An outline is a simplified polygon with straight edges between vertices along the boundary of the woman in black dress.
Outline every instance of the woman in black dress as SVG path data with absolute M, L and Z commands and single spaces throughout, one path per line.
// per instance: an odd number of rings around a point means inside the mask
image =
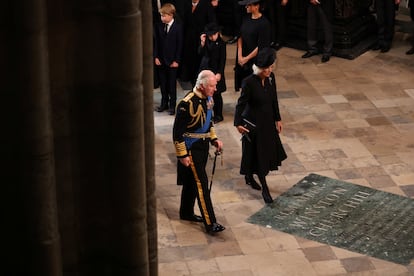
M 270 47 L 270 24 L 268 20 L 261 12 L 261 4 L 260 0 L 244 0 L 239 2 L 240 5 L 245 5 L 247 16 L 244 17 L 240 28 L 240 36 L 237 42 L 237 48 L 235 72 L 235 91 L 239 90 L 243 79 L 252 73 L 252 66 L 259 50 L 265 47 Z
M 266 175 L 272 170 L 277 170 L 283 160 L 287 158 L 286 154 L 280 139 L 279 134 L 282 130 L 282 125 L 278 102 L 275 79 L 273 72 L 273 64 L 276 58 L 275 51 L 271 48 L 265 48 L 259 51 L 253 70 L 253 74 L 243 80 L 242 87 L 242 91 L 237 103 L 235 112 L 234 125 L 242 135 L 242 156 L 240 174 L 245 175 L 246 184 L 257 190 L 262 189 L 262 195 L 266 203 L 273 203 L 266 181 Z M 253 173 L 258 176 L 261 186 L 253 179 Z

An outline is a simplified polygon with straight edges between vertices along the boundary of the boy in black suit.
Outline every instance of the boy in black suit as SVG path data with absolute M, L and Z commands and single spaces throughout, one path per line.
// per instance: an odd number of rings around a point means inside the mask
M 177 74 L 178 68 L 181 60 L 183 37 L 183 32 L 181 24 L 173 19 L 176 12 L 175 6 L 169 3 L 165 3 L 160 9 L 159 12 L 161 16 L 161 23 L 156 24 L 154 32 L 155 37 L 154 42 L 154 60 L 158 70 L 161 94 L 162 96 L 160 105 L 157 109 L 158 113 L 168 109 L 170 115 L 174 115 L 177 96 L 176 88 Z

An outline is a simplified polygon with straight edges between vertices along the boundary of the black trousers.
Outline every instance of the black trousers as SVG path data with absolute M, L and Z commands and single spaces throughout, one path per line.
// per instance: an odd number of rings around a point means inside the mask
M 214 104 L 213 109 L 214 113 L 214 117 L 219 117 L 223 118 L 223 98 L 221 94 L 221 92 L 217 92 L 217 90 L 213 95 Z
M 317 47 L 318 39 L 318 30 L 320 25 L 323 31 L 324 37 L 323 50 L 323 54 L 330 56 L 332 54 L 333 42 L 333 28 L 328 16 L 325 12 L 320 5 L 315 5 L 309 4 L 307 11 L 307 33 L 308 51 L 318 52 L 319 51 Z
M 177 90 L 176 86 L 177 78 L 177 68 L 173 68 L 166 66 L 158 66 L 157 68 L 158 72 L 160 89 L 161 93 L 161 107 L 168 107 L 171 109 L 175 109 L 177 97 Z
M 396 8 L 394 0 L 375 0 L 375 5 L 377 18 L 378 32 L 378 42 L 381 47 L 390 47 L 393 39 L 394 33 L 395 18 L 395 14 Z
M 184 167 L 178 160 L 178 174 L 179 184 L 182 184 L 181 202 L 180 209 L 180 216 L 190 216 L 194 214 L 194 207 L 195 201 L 197 198 L 198 205 L 206 227 L 216 222 L 216 219 L 210 195 L 208 184 L 208 176 L 205 168 L 208 160 L 209 139 L 203 140 L 201 139 L 192 145 L 190 157 L 192 161 L 190 167 Z
M 285 37 L 287 25 L 287 15 L 288 11 L 287 6 L 281 6 L 281 0 L 266 0 L 265 5 L 264 14 L 270 22 L 271 34 L 271 41 L 273 42 L 282 44 L 285 43 Z

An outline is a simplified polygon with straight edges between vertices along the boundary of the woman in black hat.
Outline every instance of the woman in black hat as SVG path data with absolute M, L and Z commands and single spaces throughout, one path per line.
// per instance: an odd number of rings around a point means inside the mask
M 216 123 L 223 121 L 223 99 L 221 93 L 227 90 L 226 89 L 225 77 L 224 72 L 226 60 L 226 46 L 225 42 L 221 39 L 220 32 L 220 27 L 214 22 L 213 22 L 206 25 L 204 32 L 200 37 L 200 43 L 199 52 L 202 57 L 199 71 L 206 70 L 211 70 L 215 74 L 217 81 L 217 88 L 213 95 L 214 105 L 213 109 L 214 113 L 213 121 Z
M 266 175 L 273 170 L 277 170 L 283 160 L 287 158 L 286 154 L 280 139 L 279 134 L 282 130 L 282 125 L 277 95 L 275 77 L 272 71 L 274 62 L 276 59 L 275 50 L 269 47 L 259 51 L 253 69 L 253 74 L 243 80 L 242 86 L 242 90 L 236 106 L 234 121 L 234 125 L 242 136 L 242 157 L 240 170 L 240 174 L 245 175 L 246 184 L 257 190 L 261 189 L 263 198 L 266 203 L 273 203 L 266 181 Z M 254 180 L 253 173 L 258 176 L 261 186 Z
M 252 65 L 253 65 L 257 54 L 259 50 L 265 47 L 270 47 L 270 40 L 271 35 L 270 30 L 270 24 L 267 18 L 261 13 L 261 4 L 260 0 L 243 0 L 237 3 L 245 6 L 248 15 L 243 18 L 240 30 L 240 36 L 237 42 L 237 48 L 235 72 L 235 91 L 239 90 L 243 79 L 252 73 Z

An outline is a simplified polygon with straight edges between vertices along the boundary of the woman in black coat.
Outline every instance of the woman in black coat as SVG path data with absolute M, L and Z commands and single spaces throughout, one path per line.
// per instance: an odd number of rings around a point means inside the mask
M 215 74 L 217 81 L 216 91 L 215 91 L 213 96 L 214 104 L 213 110 L 214 112 L 214 123 L 217 123 L 223 120 L 223 99 L 221 93 L 226 91 L 226 85 L 224 72 L 226 60 L 226 44 L 221 38 L 219 33 L 220 29 L 218 25 L 214 22 L 213 22 L 206 25 L 204 32 L 200 37 L 200 43 L 199 52 L 201 56 L 200 71 L 205 70 L 211 70 Z
M 265 48 L 258 52 L 256 61 L 253 67 L 253 74 L 243 80 L 242 86 L 242 90 L 236 106 L 234 124 L 241 135 L 242 133 L 242 156 L 240 174 L 245 175 L 246 184 L 257 190 L 262 189 L 262 195 L 266 203 L 273 202 L 265 178 L 269 171 L 276 170 L 287 157 L 279 136 L 279 134 L 282 130 L 282 125 L 278 102 L 275 79 L 273 72 L 273 64 L 276 58 L 275 51 L 271 48 Z M 256 183 L 253 177 L 253 173 L 258 176 L 261 186 Z

